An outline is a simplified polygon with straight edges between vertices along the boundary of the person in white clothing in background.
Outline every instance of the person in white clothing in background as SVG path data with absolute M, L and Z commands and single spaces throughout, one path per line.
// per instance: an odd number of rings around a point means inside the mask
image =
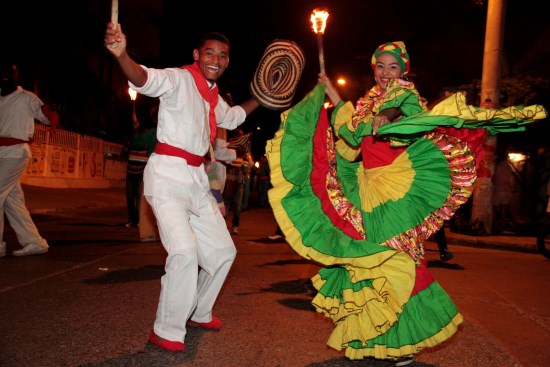
M 13 229 L 22 248 L 13 252 L 13 256 L 23 256 L 43 254 L 47 252 L 49 247 L 47 241 L 41 237 L 35 224 L 25 204 L 25 199 L 20 180 L 32 156 L 29 144 L 34 135 L 35 119 L 50 126 L 49 118 L 41 111 L 44 104 L 37 95 L 18 86 L 18 69 L 16 65 L 2 60 L 0 64 L 0 257 L 6 256 L 6 244 L 3 240 L 4 228 L 4 214 Z
M 208 178 L 204 166 L 204 158 L 214 142 L 217 126 L 232 130 L 245 121 L 246 116 L 260 105 L 256 100 L 251 99 L 240 105 L 231 107 L 219 96 L 216 81 L 229 65 L 230 43 L 224 35 L 214 32 L 205 34 L 193 51 L 194 64 L 181 67 L 161 69 L 148 68 L 135 62 L 127 52 L 127 41 L 120 24 L 108 23 L 104 39 L 105 48 L 115 57 L 131 88 L 143 95 L 160 98 L 156 151 L 150 156 L 144 172 L 144 193 L 155 214 L 162 243 L 167 252 L 165 268 L 166 273 L 162 276 L 160 297 L 153 329 L 149 337 L 150 342 L 166 350 L 179 351 L 185 350 L 184 342 L 187 322 L 210 329 L 219 330 L 222 326 L 221 320 L 212 314 L 212 309 L 236 255 L 236 249 L 228 230 L 224 219 L 210 190 Z

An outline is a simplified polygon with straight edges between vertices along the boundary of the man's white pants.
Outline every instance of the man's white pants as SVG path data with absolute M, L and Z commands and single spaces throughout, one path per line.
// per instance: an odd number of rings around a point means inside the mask
M 212 318 L 212 309 L 233 262 L 236 256 L 236 249 L 227 228 L 225 221 L 208 189 L 206 193 L 200 185 L 193 185 L 186 190 L 180 190 L 180 194 L 170 191 L 176 195 L 159 197 L 148 195 L 146 197 L 152 208 L 155 215 L 162 243 L 168 254 L 165 266 L 165 274 L 161 279 L 161 290 L 154 328 L 154 332 L 163 339 L 183 342 L 186 334 L 186 323 L 189 319 L 199 322 L 209 322 Z M 148 176 L 156 185 L 160 184 L 154 177 Z M 193 201 L 192 210 L 189 210 L 189 200 Z

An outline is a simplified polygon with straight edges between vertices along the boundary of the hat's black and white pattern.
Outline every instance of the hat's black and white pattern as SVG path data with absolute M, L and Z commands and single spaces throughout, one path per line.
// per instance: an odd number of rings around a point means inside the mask
M 255 73 L 250 86 L 250 90 L 253 97 L 264 107 L 274 110 L 286 110 L 291 104 L 300 78 L 305 64 L 305 57 L 300 47 L 292 41 L 278 39 L 270 43 L 264 53 Z

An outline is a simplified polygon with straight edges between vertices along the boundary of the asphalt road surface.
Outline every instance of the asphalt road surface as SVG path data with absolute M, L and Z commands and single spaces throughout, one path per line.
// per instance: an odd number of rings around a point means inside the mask
M 332 328 L 331 322 L 314 311 L 310 303 L 315 293 L 308 280 L 319 270 L 318 266 L 301 258 L 283 241 L 272 241 L 267 238 L 275 230 L 275 222 L 269 208 L 258 208 L 242 213 L 239 236 L 233 236 L 238 250 L 237 258 L 214 310 L 224 322 L 224 328 L 217 333 L 190 326 L 185 342 L 187 350 L 178 354 L 162 350 L 146 341 L 154 320 L 163 270 L 165 253 L 160 243 L 140 243 L 136 228 L 125 228 L 126 214 L 123 192 L 107 193 L 100 190 L 64 190 L 58 198 L 59 190 L 49 189 L 39 194 L 30 189 L 26 196 L 44 195 L 60 204 L 56 210 L 40 208 L 38 202 L 30 203 L 36 224 L 51 246 L 48 254 L 21 258 L 10 256 L 0 259 L 0 367 L 57 367 L 61 366 L 112 367 L 124 366 L 249 367 L 319 367 L 394 366 L 389 362 L 373 360 L 349 361 L 339 352 L 325 347 Z M 440 264 L 435 244 L 428 242 L 427 251 L 430 271 L 451 296 L 465 319 L 456 335 L 444 344 L 421 352 L 410 366 L 547 367 L 550 360 L 550 293 L 546 287 L 550 284 L 550 261 L 538 254 L 451 244 L 455 257 L 450 263 Z M 8 224 L 4 237 L 10 253 L 19 246 Z

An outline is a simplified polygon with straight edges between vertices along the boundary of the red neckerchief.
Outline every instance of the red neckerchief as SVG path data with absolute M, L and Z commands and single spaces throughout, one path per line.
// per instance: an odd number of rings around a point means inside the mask
M 181 68 L 189 71 L 193 77 L 198 90 L 202 97 L 209 103 L 210 107 L 209 116 L 210 132 L 210 136 L 211 142 L 214 142 L 216 131 L 217 126 L 215 112 L 215 108 L 218 102 L 218 88 L 217 86 L 212 89 L 209 88 L 208 84 L 206 79 L 200 70 L 197 62 L 192 63 L 194 64 L 182 66 Z

